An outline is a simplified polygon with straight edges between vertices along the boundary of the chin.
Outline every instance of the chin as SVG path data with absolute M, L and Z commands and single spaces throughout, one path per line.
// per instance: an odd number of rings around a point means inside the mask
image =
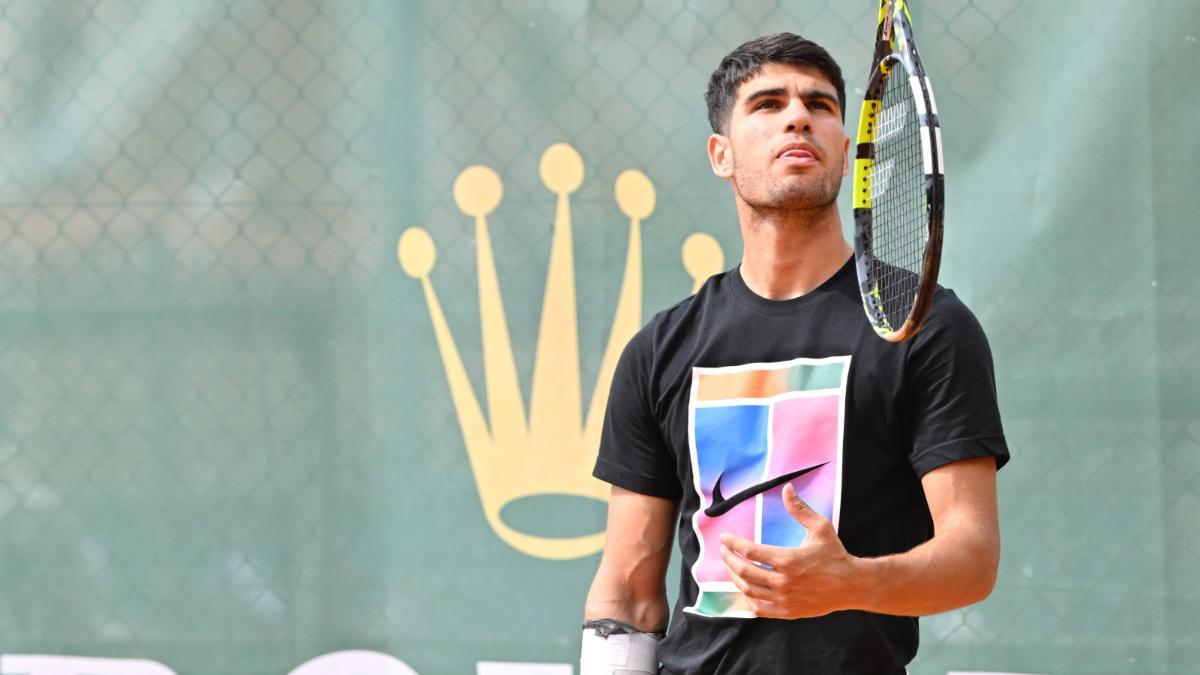
M 803 191 L 772 195 L 767 199 L 770 203 L 762 205 L 765 207 L 786 210 L 811 210 L 836 205 L 837 192 L 831 194 L 824 192 Z

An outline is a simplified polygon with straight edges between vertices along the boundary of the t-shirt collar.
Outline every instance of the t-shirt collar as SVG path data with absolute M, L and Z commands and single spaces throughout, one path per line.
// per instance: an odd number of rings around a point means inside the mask
M 730 291 L 737 302 L 757 313 L 766 315 L 779 316 L 792 314 L 819 297 L 828 293 L 846 275 L 854 275 L 854 259 L 852 255 L 842 267 L 829 278 L 813 289 L 801 296 L 785 300 L 773 300 L 761 297 L 748 288 L 740 272 L 740 263 L 731 270 L 728 276 Z

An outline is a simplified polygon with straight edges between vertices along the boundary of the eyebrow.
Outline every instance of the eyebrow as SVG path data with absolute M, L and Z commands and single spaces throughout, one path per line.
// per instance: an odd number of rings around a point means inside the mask
M 840 110 L 840 101 L 835 95 L 823 89 L 812 88 L 801 92 L 800 96 L 804 101 L 813 100 L 824 100 L 831 103 Z M 787 96 L 787 89 L 783 87 L 774 87 L 756 91 L 746 97 L 743 105 L 749 105 L 761 98 Z

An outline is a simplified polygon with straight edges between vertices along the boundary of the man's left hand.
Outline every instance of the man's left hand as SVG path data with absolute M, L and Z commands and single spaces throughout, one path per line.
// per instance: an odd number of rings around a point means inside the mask
M 721 535 L 721 553 L 733 583 L 742 591 L 756 616 L 789 619 L 821 616 L 834 611 L 854 608 L 863 580 L 862 560 L 848 554 L 830 521 L 810 507 L 797 496 L 790 483 L 783 488 L 783 501 L 788 511 L 808 532 L 800 547 L 793 548 L 764 545 L 727 533 Z

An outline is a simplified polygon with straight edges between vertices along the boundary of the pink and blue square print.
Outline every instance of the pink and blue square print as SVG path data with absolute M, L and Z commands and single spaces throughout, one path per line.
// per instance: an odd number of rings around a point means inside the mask
M 795 547 L 802 543 L 807 532 L 788 512 L 782 501 L 783 486 L 790 482 L 800 497 L 837 526 L 840 506 L 844 401 L 851 357 L 846 356 L 716 368 L 694 368 L 690 404 L 690 435 L 692 474 L 701 505 L 691 521 L 700 541 L 700 554 L 690 571 L 699 589 L 696 603 L 684 611 L 712 617 L 753 617 L 741 594 L 733 584 L 720 554 L 719 535 L 727 532 L 768 545 Z

